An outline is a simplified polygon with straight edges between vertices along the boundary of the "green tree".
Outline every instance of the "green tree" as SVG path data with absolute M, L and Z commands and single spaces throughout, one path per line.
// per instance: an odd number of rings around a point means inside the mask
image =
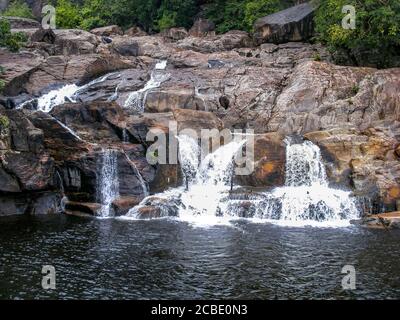
M 69 0 L 58 0 L 55 2 L 56 14 L 56 23 L 58 28 L 64 28 L 68 29 L 79 28 L 82 22 L 81 8 L 78 4 L 74 3 Z
M 33 18 L 33 14 L 31 9 L 30 8 L 26 3 L 21 0 L 13 0 L 9 5 L 3 13 L 4 16 L 10 16 L 26 18 Z
M 346 52 L 353 60 L 353 62 L 362 65 L 371 65 L 381 67 L 387 67 L 400 65 L 400 1 L 396 0 L 383 0 L 379 1 L 373 0 L 325 0 L 319 2 L 319 7 L 315 17 L 318 39 L 329 46 L 332 52 Z M 356 29 L 344 29 L 342 26 L 342 20 L 345 15 L 341 12 L 344 5 L 353 5 L 356 10 Z

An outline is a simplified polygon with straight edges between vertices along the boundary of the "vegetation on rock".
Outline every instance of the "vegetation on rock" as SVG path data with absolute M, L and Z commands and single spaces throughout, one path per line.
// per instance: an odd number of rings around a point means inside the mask
M 5 19 L 0 19 L 0 47 L 6 47 L 12 51 L 14 52 L 18 51 L 22 44 L 27 41 L 26 35 L 20 32 L 15 33 L 11 33 L 10 24 L 10 22 Z
M 320 4 L 316 14 L 316 30 L 318 35 L 318 39 L 329 46 L 332 51 L 346 52 L 346 56 L 350 56 L 353 60 L 352 62 L 359 65 L 369 65 L 381 67 L 400 66 L 400 2 L 397 0 L 387 0 L 383 1 L 369 0 L 325 0 L 317 2 Z M 356 25 L 355 29 L 344 29 L 341 24 L 343 17 L 342 8 L 346 5 L 353 5 L 356 10 Z

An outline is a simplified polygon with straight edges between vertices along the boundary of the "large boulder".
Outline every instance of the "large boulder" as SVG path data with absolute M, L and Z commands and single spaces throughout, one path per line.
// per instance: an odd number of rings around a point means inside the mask
M 236 182 L 242 185 L 258 187 L 274 187 L 283 186 L 285 179 L 286 147 L 284 140 L 284 136 L 274 132 L 261 135 L 254 136 L 254 153 L 247 156 L 253 156 L 253 164 L 254 170 L 250 175 L 236 176 Z
M 122 56 L 135 56 L 135 57 L 139 55 L 139 46 L 135 39 L 128 37 L 124 36 L 126 37 L 119 37 L 114 39 L 112 43 L 112 47 L 116 53 L 120 54 Z
M 55 55 L 69 55 L 86 54 L 95 53 L 97 47 L 101 42 L 99 38 L 95 35 L 89 32 L 81 30 L 75 29 L 55 29 L 54 32 L 56 36 L 55 45 Z
M 255 22 L 254 27 L 255 32 L 254 37 L 258 44 L 267 42 L 278 43 L 283 43 L 293 41 L 301 41 L 309 39 L 313 34 L 313 28 L 314 30 L 313 21 L 314 7 L 309 3 L 304 3 L 290 8 L 268 16 L 259 19 Z

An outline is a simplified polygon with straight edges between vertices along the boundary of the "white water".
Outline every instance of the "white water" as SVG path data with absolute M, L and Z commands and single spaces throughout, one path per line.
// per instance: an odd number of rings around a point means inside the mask
M 302 225 L 307 224 L 312 225 L 316 222 L 324 223 L 328 225 L 343 225 L 348 224 L 350 219 L 355 219 L 358 215 L 358 211 L 355 199 L 351 197 L 351 193 L 347 191 L 331 188 L 330 189 L 319 147 L 307 140 L 301 144 L 292 143 L 288 139 L 286 153 L 286 177 L 285 186 L 280 188 L 275 189 L 269 199 L 274 205 L 269 205 L 264 209 L 263 218 L 269 218 L 275 215 L 278 210 L 276 206 L 281 206 L 281 210 L 280 221 L 295 225 Z
M 167 65 L 167 61 L 163 60 L 156 64 L 154 69 L 151 74 L 150 80 L 147 82 L 143 88 L 130 94 L 125 102 L 124 107 L 129 108 L 133 110 L 137 113 L 142 113 L 144 112 L 147 96 L 152 89 L 157 88 L 164 82 L 168 80 L 170 76 L 168 73 L 163 72 Z
M 220 148 L 207 156 L 200 162 L 200 149 L 195 140 L 182 135 L 179 139 L 179 150 L 181 166 L 185 182 L 184 186 L 147 198 L 137 207 L 130 210 L 126 218 L 138 218 L 138 207 L 147 205 L 166 206 L 170 202 L 174 202 L 178 199 L 178 215 L 180 220 L 204 225 L 225 224 L 234 219 L 243 218 L 251 218 L 253 222 L 268 222 L 286 226 L 301 226 L 338 227 L 348 226 L 351 219 L 357 218 L 359 214 L 356 201 L 351 196 L 350 192 L 329 187 L 327 177 L 319 149 L 316 145 L 308 141 L 298 144 L 287 141 L 286 181 L 284 187 L 275 188 L 272 192 L 231 194 L 232 164 L 232 159 L 243 144 L 232 142 Z M 169 213 L 165 208 L 162 212 Z
M 139 181 L 143 194 L 145 197 L 149 195 L 148 188 L 147 184 L 137 167 L 135 163 L 131 160 L 125 152 L 123 152 L 124 156 L 125 156 L 127 161 L 131 167 Z
M 103 218 L 111 217 L 113 214 L 111 206 L 113 201 L 119 196 L 119 190 L 118 167 L 118 152 L 115 150 L 105 150 L 100 160 L 97 181 L 97 195 L 98 201 L 102 206 L 97 215 Z
M 213 153 L 209 154 L 200 162 L 200 149 L 197 143 L 193 138 L 186 136 L 178 136 L 179 144 L 179 155 L 182 171 L 184 178 L 184 186 L 166 191 L 166 192 L 145 198 L 139 206 L 131 209 L 125 218 L 138 218 L 138 209 L 149 204 L 154 205 L 160 205 L 165 207 L 178 201 L 178 215 L 181 220 L 192 222 L 201 223 L 206 225 L 220 223 L 227 223 L 220 218 L 223 213 L 220 206 L 222 200 L 230 191 L 233 172 L 233 158 L 243 145 L 246 140 L 238 141 L 233 141 L 228 144 L 221 147 Z M 161 207 L 162 211 L 168 214 L 169 210 Z
M 79 95 L 87 90 L 92 86 L 96 84 L 101 83 L 107 80 L 111 76 L 115 75 L 115 73 L 111 73 L 96 79 L 83 86 L 78 86 L 75 84 L 68 84 L 63 86 L 58 89 L 52 90 L 38 98 L 38 105 L 37 109 L 44 112 L 49 113 L 55 106 L 63 104 L 66 100 L 75 103 Z M 34 100 L 30 100 L 21 104 L 16 108 L 22 108 L 29 103 L 30 103 Z

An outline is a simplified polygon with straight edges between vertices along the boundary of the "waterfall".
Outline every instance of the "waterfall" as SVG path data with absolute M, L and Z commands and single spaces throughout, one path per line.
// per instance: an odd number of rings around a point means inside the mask
M 87 84 L 82 86 L 78 86 L 75 84 L 69 84 L 65 85 L 58 89 L 52 90 L 38 98 L 37 109 L 44 112 L 49 113 L 55 106 L 63 104 L 67 100 L 75 104 L 80 94 L 86 91 L 91 87 L 96 84 L 101 83 L 105 81 L 110 77 L 117 73 L 111 73 L 103 76 L 99 78 L 93 80 Z M 21 109 L 28 104 L 32 103 L 35 99 L 24 102 L 18 106 L 17 105 L 17 109 Z
M 127 217 L 137 217 L 138 208 L 145 206 L 154 206 L 161 207 L 161 213 L 170 214 L 176 206 L 179 219 L 196 223 L 208 224 L 223 223 L 230 220 L 240 218 L 250 218 L 254 221 L 274 223 L 289 226 L 303 226 L 307 225 L 316 226 L 337 227 L 349 225 L 349 220 L 359 217 L 359 211 L 357 203 L 349 191 L 330 188 L 319 147 L 309 141 L 298 143 L 290 139 L 286 139 L 286 158 L 285 185 L 268 192 L 251 192 L 236 188 L 231 193 L 231 183 L 233 176 L 233 159 L 244 144 L 234 141 L 221 147 L 201 160 L 200 155 L 200 148 L 196 140 L 186 136 L 179 136 L 179 157 L 182 171 L 185 182 L 182 187 L 170 190 L 144 199 L 140 205 L 130 210 Z
M 149 195 L 147 183 L 144 179 L 137 167 L 135 163 L 130 159 L 126 153 L 126 152 L 123 151 L 123 153 L 127 161 L 131 167 L 139 181 L 143 193 L 145 197 Z
M 266 199 L 261 206 L 262 213 L 258 207 L 258 215 L 265 219 L 276 219 L 282 222 L 290 222 L 294 224 L 314 224 L 311 222 L 327 222 L 333 224 L 338 224 L 345 223 L 358 216 L 358 210 L 356 202 L 350 192 L 338 189 L 330 188 L 319 148 L 309 140 L 302 143 L 297 143 L 287 140 L 286 155 L 286 172 L 285 187 L 276 188 L 271 194 L 266 194 Z
M 98 175 L 97 180 L 97 201 L 102 205 L 100 210 L 98 212 L 99 217 L 108 217 L 112 216 L 112 207 L 111 209 L 112 201 L 119 196 L 119 189 L 118 166 L 118 152 L 115 150 L 105 150 L 100 158 L 99 165 Z
M 130 94 L 125 102 L 124 107 L 129 108 L 133 110 L 137 113 L 142 113 L 144 112 L 147 96 L 152 89 L 157 88 L 164 82 L 168 80 L 170 76 L 168 73 L 163 72 L 167 65 L 167 61 L 163 60 L 156 64 L 154 69 L 151 73 L 150 79 L 143 88 Z
M 241 148 L 246 140 L 238 141 L 233 141 L 219 148 L 214 152 L 207 155 L 201 160 L 200 148 L 196 139 L 186 136 L 179 136 L 179 157 L 183 176 L 185 181 L 183 186 L 169 190 L 163 193 L 145 198 L 138 207 L 132 208 L 129 212 L 126 217 L 136 218 L 138 214 L 138 209 L 148 205 L 159 206 L 164 213 L 178 215 L 181 220 L 198 222 L 200 220 L 207 223 L 224 214 L 221 209 L 222 201 L 230 191 L 234 165 L 233 161 L 235 156 Z M 174 212 L 176 207 L 179 212 Z

